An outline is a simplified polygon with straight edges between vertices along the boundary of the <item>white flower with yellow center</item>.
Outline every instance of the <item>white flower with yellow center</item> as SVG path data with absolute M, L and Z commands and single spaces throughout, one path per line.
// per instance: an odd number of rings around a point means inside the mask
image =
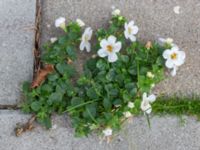
M 112 134 L 112 129 L 110 127 L 106 128 L 106 129 L 102 131 L 104 135 L 104 136 L 108 137 L 106 136 L 111 136 Z
M 120 15 L 121 11 L 119 9 L 115 9 L 112 11 L 112 15 L 115 16 Z
M 124 112 L 123 114 L 125 118 L 128 118 L 132 117 L 132 114 L 128 111 Z
M 128 107 L 130 108 L 134 108 L 135 106 L 133 102 L 128 102 Z
M 147 77 L 153 79 L 155 75 L 151 72 L 147 72 Z
M 101 40 L 100 44 L 101 48 L 102 49 L 97 50 L 99 51 L 97 52 L 100 57 L 104 57 L 108 56 L 108 60 L 109 62 L 113 62 L 117 61 L 118 57 L 116 53 L 119 52 L 122 46 L 121 42 L 118 41 L 117 43 L 116 39 L 117 41 L 116 37 L 111 35 L 111 36 L 108 37 L 108 39 L 105 39 Z
M 178 47 L 176 46 L 175 46 L 170 49 L 166 49 L 163 53 L 164 60 L 165 58 L 166 60 L 165 64 L 167 68 L 172 69 L 173 69 L 171 73 L 172 76 L 175 76 L 176 74 L 176 72 L 179 66 L 182 66 L 180 65 L 184 64 L 185 60 L 185 53 L 184 51 L 180 51 Z
M 138 32 L 139 29 L 138 26 L 134 25 L 134 21 L 130 21 L 129 23 L 125 23 L 124 26 L 125 29 L 124 34 L 126 39 L 130 39 L 132 42 L 136 41 L 136 37 L 135 36 Z
M 80 19 L 76 19 L 77 24 L 81 27 L 85 26 L 85 23 Z
M 91 44 L 89 42 L 91 39 L 93 31 L 90 27 L 87 27 L 82 35 L 80 46 L 80 50 L 83 51 L 86 47 L 86 51 L 89 52 L 91 51 Z
M 153 103 L 156 99 L 156 96 L 153 94 L 152 94 L 148 96 L 147 97 L 147 93 L 143 93 L 142 102 L 141 101 L 141 106 L 140 106 L 142 110 L 143 111 L 148 114 L 150 114 L 152 110 L 151 104 L 149 103 Z
M 65 32 L 66 26 L 65 21 L 67 20 L 63 17 L 59 17 L 59 18 L 55 20 L 55 26 L 58 28 L 59 27 L 63 29 Z

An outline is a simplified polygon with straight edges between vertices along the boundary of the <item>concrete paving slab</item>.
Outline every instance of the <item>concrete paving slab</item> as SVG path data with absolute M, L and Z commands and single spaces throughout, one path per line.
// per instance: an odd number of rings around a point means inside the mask
M 35 0 L 1 0 L 0 3 L 0 44 L 0 86 L 0 104 L 14 104 L 19 101 L 20 97 L 20 91 L 22 83 L 26 80 L 30 80 L 32 78 L 33 66 L 33 50 L 34 32 L 35 10 Z
M 199 150 L 200 144 L 200 123 L 193 118 L 184 117 L 186 122 L 184 125 L 180 125 L 179 118 L 166 116 L 161 118 L 155 115 L 151 120 L 151 129 L 149 129 L 145 117 L 134 118 L 131 122 L 127 122 L 120 134 L 116 136 L 110 144 L 101 141 L 96 135 L 92 135 L 87 138 L 74 138 L 73 131 L 69 124 L 69 122 L 66 117 L 62 116 L 63 117 L 55 116 L 53 118 L 53 124 L 57 126 L 57 128 L 49 130 L 46 130 L 40 127 L 35 128 L 32 132 L 27 132 L 23 134 L 19 137 L 15 137 L 13 130 L 17 123 L 22 123 L 27 121 L 30 116 L 19 113 L 21 112 L 1 110 L 0 113 L 0 149 L 3 150 L 69 150 L 162 150 Z
M 198 82 L 200 79 L 200 56 L 200 47 L 199 49 L 200 41 L 200 28 L 199 24 L 200 20 L 200 0 L 139 0 L 141 1 L 133 0 L 92 0 L 94 1 L 86 0 L 43 0 L 43 10 L 42 43 L 50 39 L 50 37 L 54 37 L 63 33 L 54 27 L 54 20 L 60 16 L 66 17 L 68 21 L 73 20 L 80 18 L 85 22 L 87 26 L 90 26 L 95 29 L 98 27 L 105 26 L 110 18 L 111 7 L 114 6 L 120 9 L 123 15 L 124 15 L 130 19 L 134 19 L 136 24 L 140 27 L 138 38 L 143 41 L 150 40 L 155 40 L 161 37 L 165 38 L 170 37 L 174 39 L 175 43 L 177 43 L 181 49 L 185 51 L 187 56 L 186 63 L 182 66 L 178 72 L 177 76 L 173 78 L 170 77 L 163 82 L 158 86 L 156 91 L 168 95 L 180 94 L 184 95 L 189 96 L 193 94 L 200 95 L 200 82 Z M 179 14 L 174 12 L 174 7 L 180 6 Z M 84 60 L 87 55 L 80 54 L 80 59 Z M 79 60 L 79 62 L 83 62 Z

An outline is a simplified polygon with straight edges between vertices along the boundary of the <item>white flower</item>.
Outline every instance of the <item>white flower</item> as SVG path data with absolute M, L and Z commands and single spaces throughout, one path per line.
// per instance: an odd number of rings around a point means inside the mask
M 129 118 L 133 115 L 128 111 L 127 111 L 122 114 L 126 117 L 124 118 Z
M 66 19 L 63 17 L 59 17 L 59 18 L 55 20 L 55 26 L 58 27 L 62 28 L 64 31 L 66 27 L 64 26 L 66 25 L 65 23 Z
M 176 46 L 177 45 L 173 43 L 173 39 L 172 38 L 168 38 L 164 39 L 165 38 L 160 38 L 159 37 L 158 42 L 161 46 L 164 46 L 166 44 L 171 46 L 172 47 Z
M 154 78 L 155 75 L 151 72 L 147 72 L 147 77 L 152 78 Z
M 171 73 L 172 76 L 175 76 L 176 74 L 176 72 L 179 66 L 181 66 L 185 61 L 185 53 L 184 51 L 180 51 L 178 47 L 176 46 L 175 46 L 170 49 L 166 49 L 163 53 L 164 60 L 165 58 L 166 60 L 165 64 L 167 68 L 172 69 L 173 69 Z
M 77 24 L 81 27 L 85 26 L 85 23 L 80 19 L 76 19 Z
M 101 40 L 100 44 L 101 48 L 102 49 L 97 50 L 99 51 L 97 52 L 100 57 L 104 57 L 108 56 L 108 60 L 109 62 L 113 62 L 117 61 L 118 57 L 116 53 L 119 52 L 122 46 L 121 42 L 117 41 L 119 42 L 116 42 L 116 37 L 111 35 L 111 36 L 108 37 L 108 39 L 105 39 Z
M 80 50 L 83 51 L 86 47 L 86 51 L 89 52 L 91 51 L 91 44 L 89 42 L 91 39 L 93 31 L 90 27 L 87 27 L 82 35 L 80 46 Z
M 106 129 L 102 131 L 105 137 L 106 136 L 111 136 L 112 134 L 112 129 L 108 127 L 107 129 L 106 127 Z
M 50 40 L 52 44 L 53 43 L 57 41 L 57 38 L 56 37 L 52 37 Z
M 125 23 L 124 26 L 125 29 L 124 34 L 126 39 L 130 39 L 132 42 L 136 41 L 136 37 L 135 36 L 138 32 L 139 29 L 138 26 L 134 25 L 134 21 L 130 21 L 129 23 Z
M 128 102 L 128 107 L 130 108 L 134 108 L 135 106 L 133 102 Z
M 115 16 L 120 15 L 120 12 L 122 12 L 118 9 L 116 9 L 112 11 L 112 15 Z
M 143 93 L 143 98 L 142 99 L 141 106 L 140 106 L 142 110 L 143 111 L 148 114 L 150 114 L 152 110 L 151 104 L 149 103 L 153 103 L 156 99 L 156 96 L 153 94 L 152 94 L 148 96 L 147 97 L 147 93 Z
M 180 14 L 180 6 L 175 6 L 173 9 L 174 13 L 179 14 Z

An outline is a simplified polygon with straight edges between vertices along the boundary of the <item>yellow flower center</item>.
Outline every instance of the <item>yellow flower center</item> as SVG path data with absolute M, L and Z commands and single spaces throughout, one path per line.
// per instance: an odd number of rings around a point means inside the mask
M 176 58 L 177 60 L 177 53 L 172 53 L 171 55 L 171 59 L 175 60 Z
M 107 51 L 112 52 L 113 51 L 113 47 L 111 45 L 107 45 Z
M 132 30 L 129 26 L 128 29 L 128 33 L 131 34 Z

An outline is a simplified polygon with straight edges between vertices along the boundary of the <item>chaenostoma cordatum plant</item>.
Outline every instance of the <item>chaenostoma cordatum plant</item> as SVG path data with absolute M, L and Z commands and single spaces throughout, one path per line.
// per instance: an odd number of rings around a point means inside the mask
M 84 22 L 78 18 L 76 22 L 71 22 L 66 25 L 63 17 L 58 18 L 55 22 L 55 26 L 61 28 L 65 33 L 62 37 L 56 38 L 52 38 L 44 47 L 44 52 L 41 59 L 44 66 L 51 65 L 53 70 L 45 75 L 42 80 L 35 79 L 32 84 L 26 82 L 23 86 L 23 91 L 25 98 L 22 108 L 24 112 L 32 113 L 36 114 L 37 121 L 51 129 L 51 121 L 50 117 L 52 113 L 56 113 L 60 114 L 67 113 L 71 118 L 72 124 L 75 130 L 77 136 L 88 135 L 92 130 L 100 131 L 104 137 L 109 138 L 112 134 L 120 129 L 123 122 L 135 115 L 143 113 L 148 117 L 152 110 L 151 104 L 156 100 L 156 96 L 152 94 L 152 90 L 156 84 L 165 78 L 165 66 L 172 70 L 170 75 L 175 76 L 178 68 L 184 63 L 185 57 L 185 53 L 179 50 L 178 46 L 174 44 L 172 38 L 164 39 L 160 38 L 158 42 L 148 42 L 145 44 L 136 40 L 136 35 L 139 31 L 138 27 L 134 25 L 134 21 L 129 21 L 124 17 L 120 15 L 120 10 L 117 9 L 112 12 L 112 17 L 107 28 L 101 28 L 94 32 L 90 26 L 83 31 Z M 77 73 L 73 63 L 77 58 L 76 51 L 80 50 L 90 52 L 91 50 L 94 54 L 87 60 L 83 66 L 83 71 L 78 78 L 74 78 Z

